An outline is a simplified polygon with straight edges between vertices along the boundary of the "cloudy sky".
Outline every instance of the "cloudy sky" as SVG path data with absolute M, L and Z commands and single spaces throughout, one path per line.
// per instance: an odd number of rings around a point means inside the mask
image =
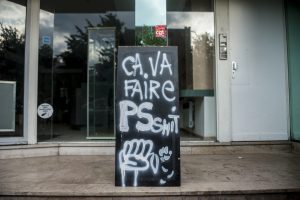
M 176 28 L 191 27 L 191 31 L 193 31 L 193 33 L 202 34 L 206 32 L 213 36 L 214 34 L 214 13 L 212 12 L 168 12 L 167 17 L 168 27 L 169 29 L 174 28 Z
M 213 36 L 214 34 L 214 16 L 213 12 L 166 12 L 166 5 L 165 0 L 152 0 L 149 5 L 149 0 L 138 0 L 136 6 L 136 12 L 110 12 L 116 15 L 121 21 L 125 23 L 125 27 L 129 29 L 134 29 L 135 26 L 148 25 L 157 25 L 166 24 L 169 29 L 175 28 L 178 29 L 191 26 L 192 34 L 197 34 L 199 35 L 207 32 Z M 100 22 L 99 16 L 104 15 L 103 13 L 67 13 L 69 14 L 61 13 L 51 13 L 41 10 L 40 17 L 40 37 L 46 36 L 50 38 L 51 45 L 53 44 L 54 54 L 58 54 L 67 49 L 66 48 L 65 37 L 67 37 L 71 34 L 76 32 L 75 25 L 76 25 L 82 28 L 86 25 L 86 19 L 89 19 L 94 25 Z M 23 6 L 5 0 L 0 2 L 0 22 L 6 25 L 12 25 L 22 33 L 25 31 L 25 18 L 26 8 Z M 55 41 L 54 45 L 51 41 Z
M 13 3 L 9 1 L 0 1 L 0 22 L 4 24 L 5 25 L 13 25 L 19 32 L 24 34 L 25 32 L 25 23 L 26 9 L 25 7 L 15 3 Z
M 141 26 L 145 25 L 149 26 L 162 25 L 166 25 L 166 0 L 151 0 L 149 3 L 149 0 L 138 0 L 140 1 L 136 1 L 135 7 L 136 13 L 135 11 L 135 16 L 136 26 Z

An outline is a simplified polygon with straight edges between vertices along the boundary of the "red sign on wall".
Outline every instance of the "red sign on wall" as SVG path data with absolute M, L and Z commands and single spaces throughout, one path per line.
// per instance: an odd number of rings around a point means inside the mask
M 155 26 L 155 37 L 160 38 L 166 38 L 167 34 L 166 27 L 165 25 L 159 25 Z

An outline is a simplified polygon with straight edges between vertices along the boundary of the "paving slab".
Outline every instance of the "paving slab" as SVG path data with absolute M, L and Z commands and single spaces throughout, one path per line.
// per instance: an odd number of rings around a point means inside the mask
M 191 199 L 197 196 L 222 194 L 223 195 L 230 195 L 288 193 L 300 193 L 300 154 L 282 153 L 280 154 L 260 154 L 204 155 L 182 155 L 181 160 L 181 171 L 182 183 L 181 187 L 131 187 L 123 188 L 114 186 L 114 156 L 57 156 L 26 158 L 8 159 L 0 159 L 0 195 L 5 196 L 29 196 L 33 197 L 38 196 L 48 197 L 62 196 L 66 197 L 70 196 L 91 197 L 113 197 L 114 199 L 132 197 L 141 197 L 151 199 L 160 196 L 173 199 L 177 196 L 184 196 Z

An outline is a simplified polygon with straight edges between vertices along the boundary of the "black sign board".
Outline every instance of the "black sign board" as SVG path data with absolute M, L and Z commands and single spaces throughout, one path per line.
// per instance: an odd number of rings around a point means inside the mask
M 118 54 L 118 62 L 116 84 L 116 117 L 115 121 L 116 125 L 116 141 L 115 174 L 115 182 L 116 186 L 180 186 L 180 144 L 179 119 L 178 69 L 177 47 L 119 47 Z

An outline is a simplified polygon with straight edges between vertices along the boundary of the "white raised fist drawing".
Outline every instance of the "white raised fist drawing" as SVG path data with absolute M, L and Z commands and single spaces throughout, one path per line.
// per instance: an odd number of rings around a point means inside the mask
M 137 186 L 137 180 L 139 172 L 146 171 L 150 169 L 152 169 L 152 171 L 155 175 L 157 173 L 159 165 L 159 159 L 158 155 L 152 152 L 153 150 L 153 142 L 150 140 L 138 139 L 134 139 L 132 140 L 126 141 L 123 146 L 123 148 L 119 153 L 119 161 L 122 179 L 122 186 L 125 186 L 126 172 L 127 171 L 133 171 L 134 173 L 134 181 L 133 186 Z

